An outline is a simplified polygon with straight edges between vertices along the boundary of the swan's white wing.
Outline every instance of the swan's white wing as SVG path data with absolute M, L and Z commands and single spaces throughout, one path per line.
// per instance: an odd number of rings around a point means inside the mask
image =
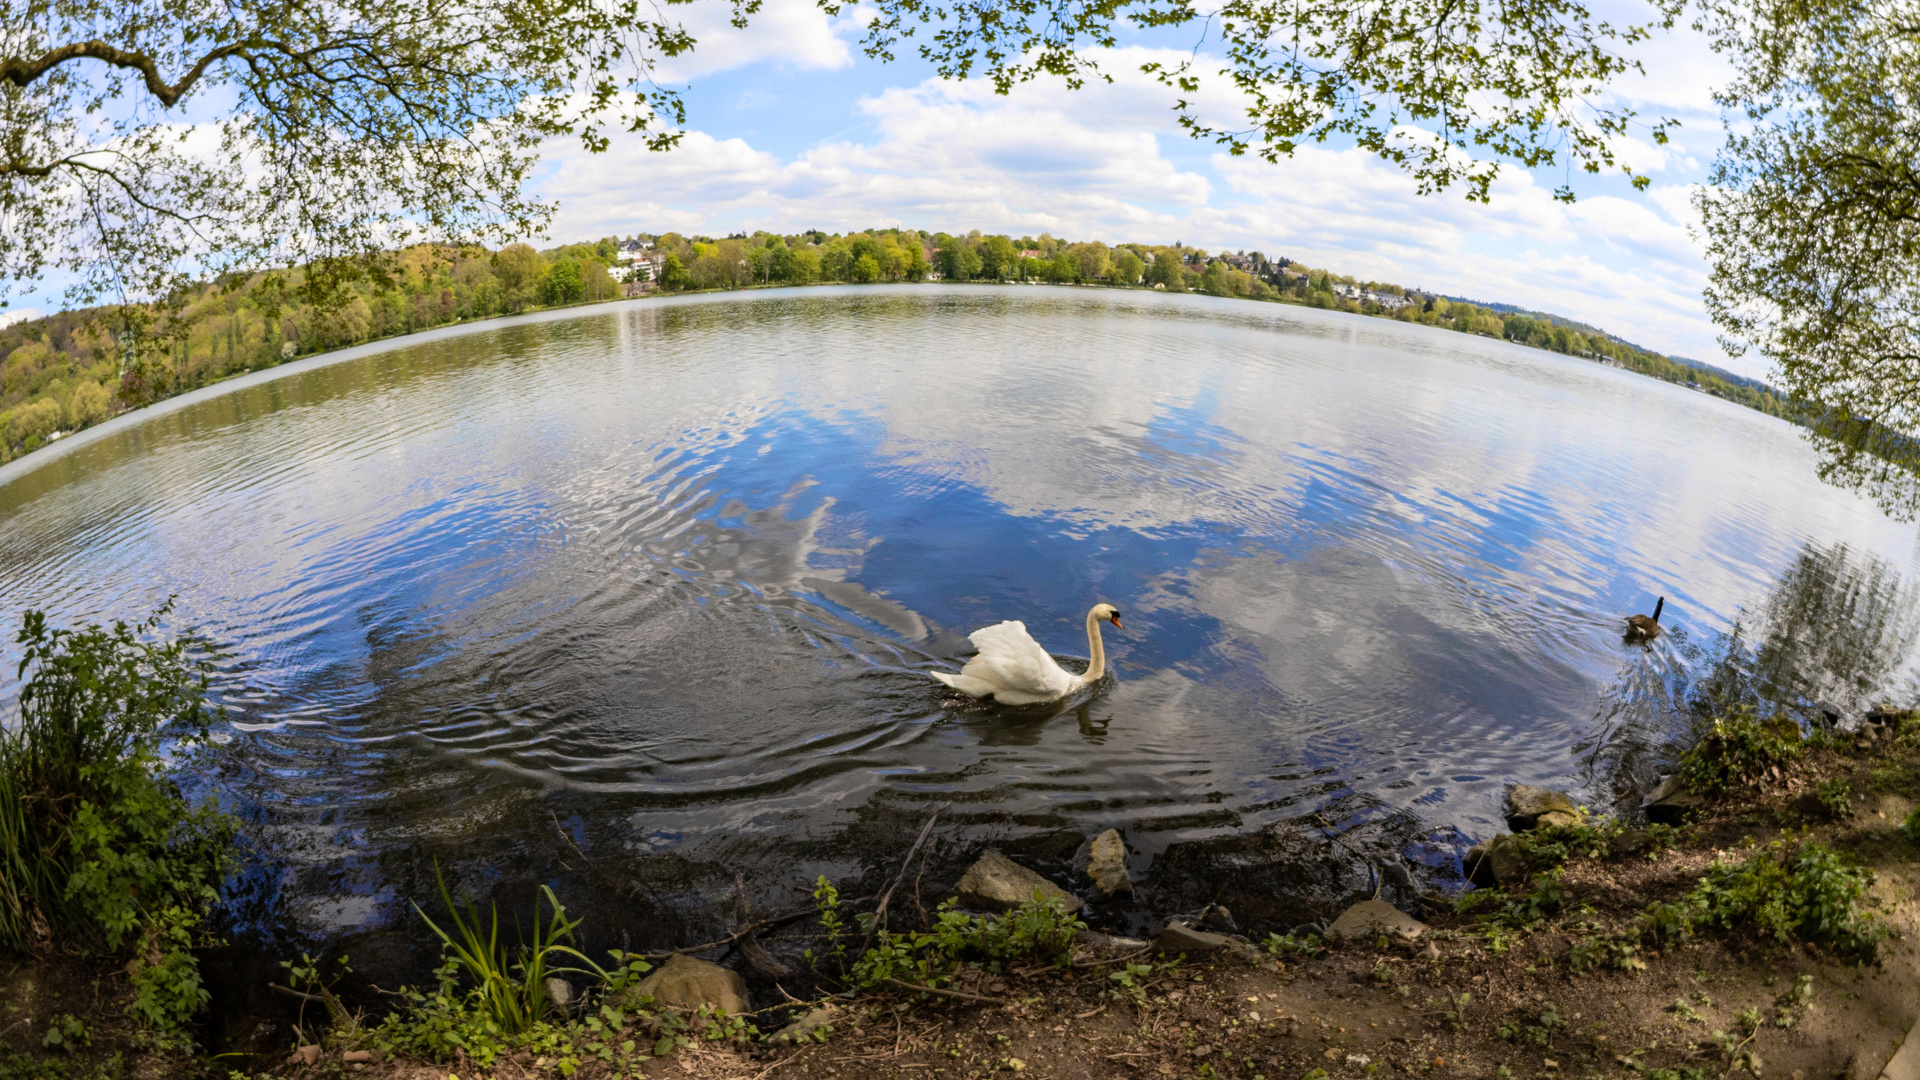
M 1059 666 L 1029 633 L 1021 621 L 1007 621 L 972 632 L 969 637 L 979 653 L 964 666 L 959 678 L 992 684 L 995 699 L 1007 704 L 1025 704 L 1057 699 L 1072 691 L 1076 685 L 1075 678 Z
M 930 673 L 932 677 L 961 692 L 976 697 L 985 697 L 994 694 L 1002 688 L 978 678 L 962 673 L 949 673 L 936 671 Z

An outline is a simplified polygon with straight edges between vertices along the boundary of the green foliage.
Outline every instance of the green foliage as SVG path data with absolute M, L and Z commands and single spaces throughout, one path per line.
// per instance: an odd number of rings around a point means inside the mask
M 1850 783 L 1842 779 L 1828 779 L 1818 785 L 1814 794 L 1817 801 L 1827 815 L 1836 819 L 1851 813 L 1854 794 Z
M 388 1051 L 442 1062 L 461 1054 L 489 1069 L 505 1054 L 523 1050 L 548 1059 L 565 1076 L 590 1059 L 613 1064 L 622 1072 L 633 1072 L 641 1058 L 669 1055 L 696 1039 L 746 1041 L 759 1033 L 744 1020 L 703 1006 L 687 1014 L 656 1006 L 635 987 L 652 966 L 640 956 L 613 951 L 607 968 L 595 963 L 571 945 L 579 920 L 570 919 L 550 888 L 540 888 L 531 933 L 510 950 L 501 937 L 497 911 L 483 924 L 475 905 L 456 906 L 443 880 L 439 889 L 449 912 L 450 931 L 426 919 L 442 941 L 445 957 L 431 989 L 404 987 L 398 994 L 400 1006 L 366 1037 Z M 584 976 L 589 985 L 573 1015 L 557 1008 L 547 995 L 546 978 L 561 974 Z M 351 1023 L 326 991 L 316 964 L 304 956 L 299 964 L 286 964 L 296 984 L 317 988 L 337 1023 Z M 585 966 L 553 966 L 562 957 Z M 542 899 L 549 912 L 544 922 L 540 917 Z
M 1570 950 L 1569 967 L 1575 975 L 1606 969 L 1632 972 L 1646 970 L 1646 963 L 1638 958 L 1638 946 L 1632 942 L 1608 935 L 1599 935 L 1577 941 Z
M 1802 736 L 1799 726 L 1788 717 L 1759 718 L 1751 705 L 1741 704 L 1712 722 L 1695 746 L 1682 755 L 1680 773 L 1683 781 L 1694 794 L 1712 795 L 1756 786 L 1775 770 L 1802 756 Z
M 819 875 L 813 894 L 819 915 L 819 921 L 828 943 L 829 954 L 837 966 L 845 968 L 847 950 L 842 938 L 846 928 L 839 912 L 839 892 L 825 875 Z M 818 961 L 810 948 L 805 954 L 807 959 L 817 967 Z
M 1550 1049 L 1556 1033 L 1566 1025 L 1554 1003 L 1546 1002 L 1532 1019 L 1524 1017 L 1505 1019 L 1497 1026 L 1495 1034 L 1503 1040 L 1520 1042 L 1527 1045 Z
M 1691 892 L 1676 901 L 1653 905 L 1641 919 L 1641 931 L 1661 939 L 1678 939 L 1701 927 L 1756 933 L 1783 943 L 1809 942 L 1824 945 L 1844 955 L 1872 958 L 1886 928 L 1861 909 L 1860 902 L 1873 880 L 1873 872 L 1850 864 L 1840 853 L 1812 840 L 1796 845 L 1781 839 L 1738 863 L 1718 862 Z
M 874 986 L 891 979 L 937 987 L 949 981 L 965 962 L 990 972 L 1001 972 L 1010 960 L 1036 958 L 1064 968 L 1069 962 L 1075 933 L 1086 929 L 1071 901 L 1034 896 L 1007 913 L 977 917 L 954 909 L 956 901 L 950 898 L 937 907 L 932 927 L 928 931 L 904 934 L 879 933 L 873 948 L 853 963 L 850 974 L 855 986 Z
M 1913 811 L 1902 824 L 1901 829 L 1910 841 L 1920 845 L 1920 807 Z
M 509 1035 L 522 1035 L 548 1016 L 554 1007 L 547 990 L 547 977 L 564 974 L 587 975 L 602 983 L 612 976 L 571 945 L 579 920 L 569 920 L 552 889 L 543 885 L 536 896 L 531 940 L 512 950 L 502 938 L 498 910 L 493 909 L 483 931 L 478 909 L 469 901 L 464 912 L 454 902 L 436 864 L 436 879 L 453 930 L 444 929 L 416 905 L 415 910 L 441 940 L 451 963 L 468 976 L 480 1009 L 498 1030 Z M 552 966 L 554 960 L 568 957 L 586 968 Z M 540 918 L 540 899 L 545 898 L 551 913 L 544 924 Z
M 1278 934 L 1269 934 L 1262 947 L 1269 953 L 1276 956 L 1295 955 L 1311 957 L 1325 951 L 1325 944 L 1318 935 L 1309 934 L 1304 936 L 1297 936 L 1290 933 L 1284 935 Z
M 747 1041 L 759 1033 L 743 1020 L 702 1006 L 686 1016 L 672 1009 L 656 1008 L 648 997 L 634 994 L 633 987 L 650 967 L 641 957 L 615 952 L 602 980 L 585 994 L 587 1006 L 579 1015 L 564 1018 L 548 1013 L 517 1031 L 506 1029 L 495 1015 L 494 1005 L 478 985 L 461 986 L 465 966 L 453 955 L 437 971 L 433 989 L 402 988 L 398 995 L 401 1005 L 368 1035 L 371 1042 L 389 1052 L 444 1062 L 461 1053 L 488 1070 L 507 1053 L 523 1050 L 549 1059 L 563 1075 L 570 1075 L 588 1058 L 614 1064 L 633 1063 L 650 1056 L 667 1056 L 697 1039 Z
M 1116 1000 L 1129 1001 L 1137 1006 L 1144 1006 L 1147 1001 L 1145 980 L 1155 974 L 1155 966 L 1151 964 L 1124 964 L 1120 970 L 1109 973 L 1109 980 L 1115 984 L 1110 993 Z
M 208 661 L 194 657 L 192 641 L 150 642 L 168 606 L 143 623 L 51 629 L 40 612 L 27 612 L 18 639 L 22 651 L 18 722 L 0 736 L 0 898 L 0 948 L 20 952 L 47 935 L 93 948 L 133 953 L 134 1016 L 165 1041 L 175 1040 L 207 997 L 191 950 L 201 939 L 200 925 L 233 861 L 234 820 L 211 805 L 190 806 L 164 772 L 163 748 L 178 756 L 203 743 L 214 714 L 205 702 Z
M 60 1049 L 70 1054 L 92 1045 L 92 1037 L 84 1021 L 70 1014 L 61 1013 L 49 1018 L 47 1029 L 42 1040 L 42 1046 L 49 1049 Z
M 553 263 L 546 273 L 543 288 L 543 298 L 548 305 L 557 306 L 581 302 L 584 297 L 584 285 L 579 262 L 570 258 L 562 258 Z

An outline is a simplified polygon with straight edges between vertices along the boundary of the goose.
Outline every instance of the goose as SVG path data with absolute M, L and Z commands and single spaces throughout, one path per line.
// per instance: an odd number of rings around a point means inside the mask
M 1646 641 L 1658 636 L 1661 631 L 1659 621 L 1664 604 L 1664 597 L 1659 597 L 1651 616 L 1637 614 L 1626 617 L 1627 628 L 1625 636 L 1629 641 Z
M 1085 674 L 1069 673 L 1030 635 L 1022 621 L 1009 620 L 974 631 L 969 637 L 978 652 L 958 673 L 932 672 L 932 677 L 961 692 L 977 698 L 992 696 L 1000 704 L 1025 705 L 1058 700 L 1099 681 L 1105 674 L 1104 647 L 1098 623 L 1107 622 L 1121 629 L 1120 612 L 1110 604 L 1098 603 L 1088 611 L 1086 625 L 1091 661 Z

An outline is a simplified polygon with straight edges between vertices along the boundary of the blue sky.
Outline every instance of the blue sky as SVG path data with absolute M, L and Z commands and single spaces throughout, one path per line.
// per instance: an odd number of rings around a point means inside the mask
M 689 131 L 677 150 L 659 155 L 629 135 L 595 156 L 568 139 L 551 145 L 534 187 L 557 207 L 546 241 L 573 241 L 642 231 L 843 230 L 879 226 L 998 232 L 1265 251 L 1346 273 L 1463 296 L 1522 304 L 1589 321 L 1645 346 L 1763 375 L 1757 362 L 1723 356 L 1700 300 L 1705 274 L 1688 201 L 1722 136 L 1710 92 L 1725 70 L 1700 37 L 1682 29 L 1640 47 L 1649 73 L 1616 84 L 1611 102 L 1682 121 L 1670 146 L 1629 145 L 1628 158 L 1654 182 L 1640 193 L 1618 178 L 1506 169 L 1491 205 L 1471 204 L 1457 190 L 1421 197 L 1405 174 L 1357 149 L 1310 146 L 1277 165 L 1229 156 L 1178 131 L 1167 91 L 1136 71 L 1142 60 L 1184 57 L 1192 35 L 1131 38 L 1102 63 L 1117 81 L 1070 92 L 1054 81 L 1029 84 L 1002 98 L 982 81 L 945 82 L 910 54 L 892 65 L 871 61 L 858 49 L 859 11 L 831 20 L 809 0 L 769 0 L 744 32 L 727 27 L 723 4 L 675 6 L 700 42 L 692 55 L 665 66 L 662 80 L 686 89 Z M 1232 121 L 1236 103 L 1224 80 L 1212 79 L 1197 98 L 1209 115 Z M 12 311 L 58 306 L 56 289 L 17 298 Z M 1623 21 L 1645 19 L 1647 9 L 1629 0 L 1601 14 Z M 1570 178 L 1581 199 L 1571 206 L 1553 201 L 1550 191 Z

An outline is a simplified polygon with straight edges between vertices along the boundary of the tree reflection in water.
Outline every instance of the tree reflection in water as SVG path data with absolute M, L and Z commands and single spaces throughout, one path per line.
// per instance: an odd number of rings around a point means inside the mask
M 1741 609 L 1728 632 L 1701 640 L 1678 627 L 1650 649 L 1634 648 L 1615 685 L 1602 695 L 1595 738 L 1581 747 L 1583 772 L 1590 783 L 1607 780 L 1619 798 L 1635 801 L 1707 722 L 1738 704 L 1750 705 L 1763 715 L 1788 715 L 1809 729 L 1852 725 L 1875 705 L 1912 705 L 1920 695 L 1920 680 L 1909 662 L 1920 633 L 1920 592 L 1885 561 L 1842 545 L 1806 544 L 1757 607 Z
M 1785 714 L 1812 728 L 1854 723 L 1876 704 L 1910 704 L 1919 688 L 1908 662 L 1920 630 L 1916 589 L 1881 559 L 1852 551 L 1844 544 L 1821 548 L 1808 543 L 1784 573 L 1756 612 L 1742 611 L 1728 634 L 1719 642 L 1705 674 L 1690 688 L 1689 705 L 1700 723 L 1739 704 L 1753 705 L 1762 715 Z

